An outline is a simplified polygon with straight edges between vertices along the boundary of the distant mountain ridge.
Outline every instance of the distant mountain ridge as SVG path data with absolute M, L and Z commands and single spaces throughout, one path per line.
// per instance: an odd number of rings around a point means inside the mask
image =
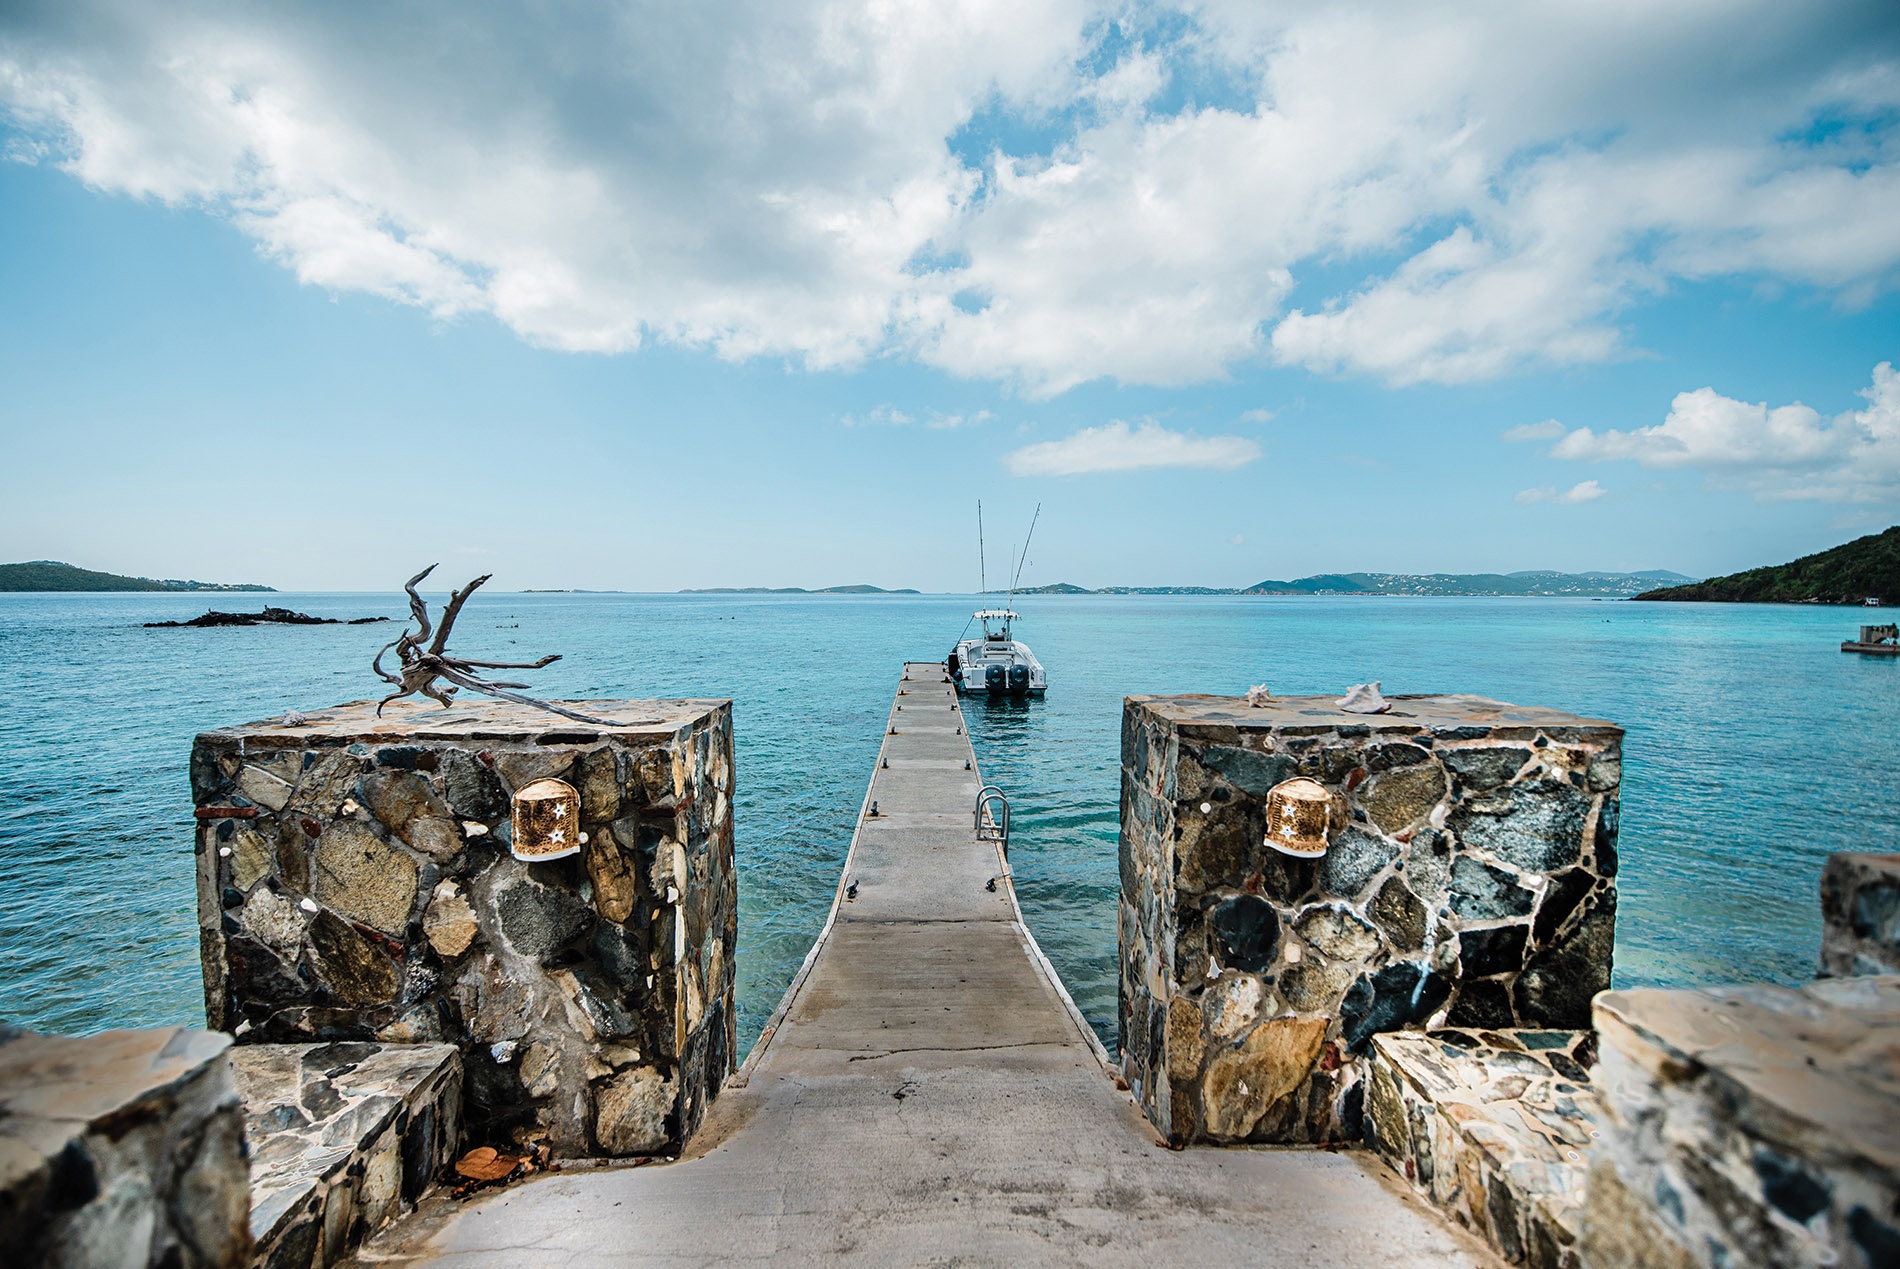
M 0 565 L 0 592 L 142 592 L 185 591 L 274 593 L 275 588 L 257 584 L 210 583 L 188 580 L 133 577 L 84 569 L 62 562 L 43 560 Z
M 1900 604 L 1900 525 L 1782 565 L 1767 566 L 1689 584 L 1653 589 L 1633 597 L 1642 601 L 1770 602 L 1862 605 L 1867 598 L 1877 598 L 1882 605 Z
M 898 594 L 914 595 L 922 593 L 914 588 L 889 589 L 863 584 L 823 588 L 815 590 L 796 587 L 773 588 L 767 587 L 730 587 L 690 588 L 677 592 L 683 594 Z
M 1548 596 L 1627 598 L 1653 588 L 1657 582 L 1693 582 L 1693 578 L 1666 570 L 1621 573 L 1597 571 L 1575 574 L 1544 570 L 1533 570 L 1502 574 L 1447 574 L 1413 575 L 1363 572 L 1315 575 L 1288 581 L 1266 580 L 1244 588 L 1219 588 L 1186 586 L 1085 588 L 1065 583 L 1019 590 L 1024 594 L 1162 594 Z

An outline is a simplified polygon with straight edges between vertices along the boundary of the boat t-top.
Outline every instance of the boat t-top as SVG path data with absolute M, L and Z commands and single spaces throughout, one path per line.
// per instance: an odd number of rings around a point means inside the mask
M 1007 607 L 991 608 L 986 605 L 975 612 L 970 621 L 980 624 L 980 637 L 960 638 L 946 658 L 946 668 L 960 692 L 1021 698 L 1044 695 L 1048 684 L 1043 666 L 1026 644 L 1014 639 L 1012 625 L 1021 616 Z M 1040 510 L 1039 505 L 1011 580 L 1010 595 L 1013 599 Z M 980 570 L 983 556 L 981 507 L 978 503 Z
M 962 692 L 1021 697 L 1042 695 L 1048 687 L 1044 668 L 1027 645 L 1013 638 L 1012 624 L 1020 615 L 1008 609 L 983 608 L 973 614 L 972 621 L 981 623 L 981 636 L 958 641 L 946 660 L 951 677 Z

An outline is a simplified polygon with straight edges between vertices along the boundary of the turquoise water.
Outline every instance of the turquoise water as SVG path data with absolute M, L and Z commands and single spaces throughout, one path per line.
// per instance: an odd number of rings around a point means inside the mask
M 1237 692 L 1262 681 L 1281 694 L 1329 691 L 1377 677 L 1389 692 L 1467 691 L 1609 718 L 1627 728 L 1617 966 L 1619 986 L 1809 977 L 1818 949 L 1817 874 L 1829 851 L 1897 849 L 1900 661 L 1840 654 L 1863 614 L 1841 609 L 1638 604 L 1545 599 L 1156 597 L 1024 598 L 1020 631 L 1050 671 L 1049 697 L 1029 704 L 971 702 L 966 712 L 984 776 L 1009 792 L 1016 819 L 1012 858 L 1027 920 L 1089 1019 L 1113 1037 L 1119 704 L 1128 692 Z M 393 626 L 143 630 L 141 622 L 257 604 L 258 596 L 0 596 L 0 1018 L 59 1032 L 201 1021 L 186 758 L 197 730 L 378 694 L 367 663 Z M 971 597 L 476 595 L 456 629 L 464 655 L 563 652 L 567 659 L 531 676 L 547 696 L 730 696 L 735 702 L 741 907 L 739 997 L 744 1044 L 754 1037 L 823 923 L 902 660 L 942 656 L 975 607 Z M 270 602 L 329 616 L 403 615 L 397 596 L 286 594 Z

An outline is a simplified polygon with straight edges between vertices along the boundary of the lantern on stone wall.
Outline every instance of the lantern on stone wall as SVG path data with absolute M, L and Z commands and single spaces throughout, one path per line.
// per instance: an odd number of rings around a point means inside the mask
M 1298 858 L 1319 858 L 1327 853 L 1331 832 L 1344 823 L 1344 801 L 1316 781 L 1301 776 L 1277 783 L 1266 797 L 1266 831 L 1264 844 L 1281 853 Z
M 515 858 L 531 862 L 559 859 L 578 853 L 581 847 L 579 820 L 579 794 L 573 786 L 559 779 L 545 778 L 525 785 L 515 793 L 512 805 L 512 834 L 511 851 Z

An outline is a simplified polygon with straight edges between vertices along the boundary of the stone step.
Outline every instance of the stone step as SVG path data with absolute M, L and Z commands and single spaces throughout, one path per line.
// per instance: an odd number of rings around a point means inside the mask
M 1596 1074 L 1608 1113 L 1605 1141 L 1592 1169 L 1581 1248 L 1591 1269 L 1784 1269 L 1791 1266 L 1879 1269 L 1900 1264 L 1900 975 L 1882 974 L 1814 982 L 1798 989 L 1760 984 L 1681 990 L 1642 989 L 1604 993 L 1594 1004 L 1602 1051 Z
M 1442 1029 L 1428 1032 L 1390 1032 L 1374 1037 L 1366 1126 L 1374 1145 L 1423 1197 L 1462 1225 L 1481 1235 L 1509 1261 L 1544 1269 L 1575 1267 L 1588 1169 L 1593 1148 L 1600 1142 L 1605 1108 L 1587 1070 L 1595 1048 L 1592 1033 L 1583 1031 Z
M 344 1041 L 307 1045 L 239 1045 L 230 1050 L 251 1153 L 251 1228 L 258 1264 L 271 1269 L 319 1269 L 337 1262 L 399 1212 L 411 1209 L 432 1180 L 453 1161 L 461 1133 L 461 1063 L 458 1049 L 446 1044 L 403 1045 Z
M 229 1036 L 183 1028 L 111 1031 L 84 1037 L 38 1035 L 0 1023 L 0 1266 L 227 1265 L 242 1263 L 247 1246 L 243 1123 L 228 1058 Z

